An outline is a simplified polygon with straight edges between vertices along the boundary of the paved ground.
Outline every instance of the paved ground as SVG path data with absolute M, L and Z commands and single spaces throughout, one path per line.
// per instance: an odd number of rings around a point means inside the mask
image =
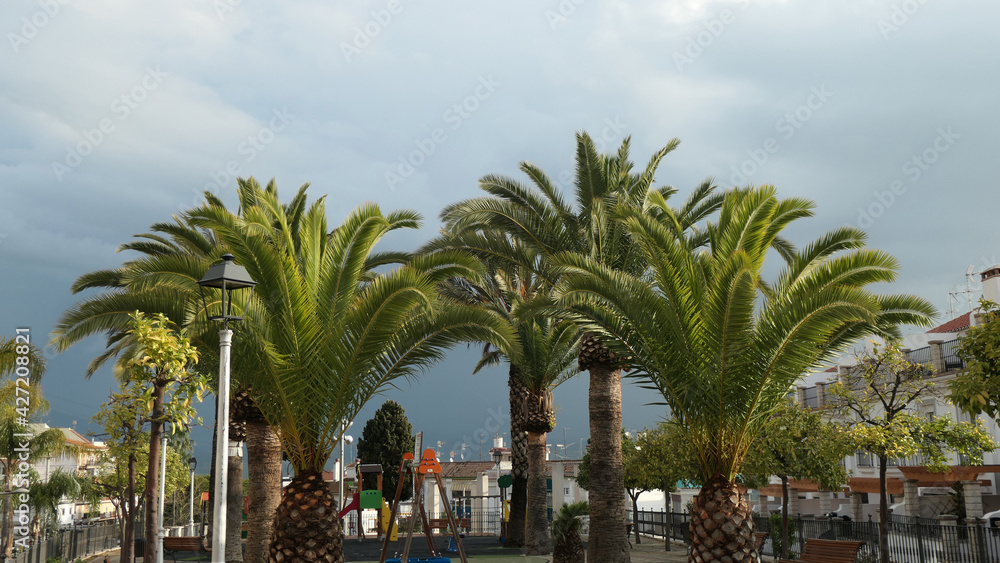
M 522 555 L 523 551 L 514 549 L 502 549 L 496 537 L 466 537 L 463 545 L 469 558 L 477 563 L 548 563 L 552 557 L 527 557 Z M 633 544 L 631 559 L 633 563 L 684 563 L 688 562 L 686 550 L 683 545 L 677 544 L 672 545 L 672 551 L 665 551 L 663 541 L 644 538 L 644 543 L 637 545 Z M 346 560 L 353 563 L 373 563 L 378 561 L 382 543 L 370 538 L 359 542 L 355 539 L 349 537 L 344 543 Z M 430 555 L 426 539 L 422 536 L 414 536 L 410 557 L 426 557 Z M 121 563 L 118 550 L 88 558 L 88 563 Z M 207 554 L 191 553 L 179 553 L 176 561 L 211 561 Z M 442 552 L 441 556 L 449 558 L 454 562 L 460 561 L 456 552 Z M 447 547 L 446 539 L 436 535 L 438 549 L 443 549 Z M 389 549 L 390 558 L 396 553 L 396 544 L 392 543 Z M 171 557 L 165 557 L 165 562 L 172 562 Z

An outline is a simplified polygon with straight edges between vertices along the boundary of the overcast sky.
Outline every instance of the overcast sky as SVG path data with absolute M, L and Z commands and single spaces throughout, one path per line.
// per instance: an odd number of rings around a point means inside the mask
M 0 332 L 30 326 L 33 342 L 44 344 L 58 315 L 78 299 L 68 289 L 80 274 L 121 264 L 118 244 L 200 201 L 207 189 L 233 204 L 236 176 L 275 177 L 286 199 L 308 181 L 312 198 L 328 193 L 327 208 L 334 225 L 360 202 L 420 210 L 425 219 L 422 231 L 386 242 L 409 249 L 433 235 L 442 206 L 478 194 L 477 178 L 490 172 L 517 175 L 518 161 L 533 161 L 569 188 L 575 131 L 587 130 L 608 151 L 630 134 L 637 165 L 675 136 L 683 142 L 660 166 L 657 182 L 678 187 L 682 196 L 707 176 L 721 185 L 774 184 L 782 195 L 816 200 L 818 216 L 797 226 L 792 234 L 799 243 L 841 224 L 859 224 L 870 232 L 870 244 L 898 256 L 903 270 L 893 289 L 931 299 L 947 317 L 950 290 L 965 287 L 965 271 L 1000 262 L 996 215 L 1000 194 L 995 186 L 1000 52 L 995 30 L 1000 4 L 985 0 L 786 0 L 411 2 L 405 0 L 264 2 L 177 0 L 168 3 L 59 0 L 6 0 L 0 8 L 0 212 Z M 466 441 L 466 456 L 479 457 L 479 436 L 506 431 L 506 372 L 470 375 L 477 351 L 461 349 L 415 384 L 386 394 L 402 403 L 416 429 L 447 452 Z M 96 337 L 51 360 L 45 384 L 50 424 L 97 431 L 90 418 L 114 384 L 108 369 L 84 382 L 85 365 L 104 348 Z M 587 436 L 585 377 L 556 390 L 559 425 L 549 443 L 578 442 Z M 631 429 L 653 424 L 665 414 L 653 395 L 630 384 L 625 386 L 625 425 Z M 197 455 L 208 463 L 210 434 L 200 433 Z M 375 399 L 352 430 L 355 434 L 382 400 Z

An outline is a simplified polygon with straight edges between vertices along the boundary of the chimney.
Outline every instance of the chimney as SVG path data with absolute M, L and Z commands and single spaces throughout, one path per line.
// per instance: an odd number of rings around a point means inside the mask
M 994 265 L 981 272 L 981 278 L 983 298 L 996 303 L 1000 303 L 1000 265 Z

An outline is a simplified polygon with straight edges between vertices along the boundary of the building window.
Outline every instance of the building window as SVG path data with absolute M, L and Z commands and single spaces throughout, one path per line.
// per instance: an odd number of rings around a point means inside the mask
M 570 495 L 570 491 L 569 487 L 565 487 L 564 490 L 564 496 L 568 496 Z
M 871 453 L 867 452 L 862 452 L 858 451 L 856 455 L 857 459 L 857 465 L 860 467 L 873 467 L 873 457 Z

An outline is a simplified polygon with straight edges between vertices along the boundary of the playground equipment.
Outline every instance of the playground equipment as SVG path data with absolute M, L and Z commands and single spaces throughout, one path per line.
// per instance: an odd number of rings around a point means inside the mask
M 432 448 L 423 452 L 421 463 L 416 468 L 413 453 L 406 453 L 400 466 L 398 484 L 390 514 L 389 523 L 390 532 L 386 534 L 380 556 L 379 563 L 419 562 L 424 563 L 450 563 L 451 559 L 439 555 L 431 535 L 431 526 L 424 508 L 424 482 L 428 477 L 434 479 L 442 499 L 448 499 L 441 477 L 441 467 Z M 406 538 L 401 557 L 396 559 L 386 559 L 391 536 L 396 526 L 395 522 L 406 475 L 414 475 L 416 493 L 413 502 L 413 510 L 407 526 Z M 431 554 L 431 558 L 409 558 L 415 523 L 418 514 L 421 520 L 423 529 Z M 462 542 L 462 538 L 450 505 L 447 501 L 443 503 L 447 517 L 447 524 L 450 529 L 461 563 L 469 563 Z

